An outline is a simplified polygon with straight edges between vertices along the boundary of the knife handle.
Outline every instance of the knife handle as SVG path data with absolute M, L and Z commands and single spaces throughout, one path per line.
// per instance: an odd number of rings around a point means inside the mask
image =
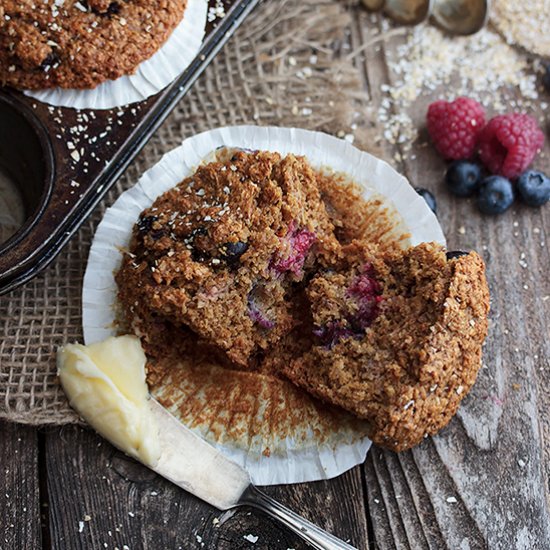
M 266 513 L 270 516 L 278 520 L 307 542 L 316 550 L 357 550 L 343 541 L 325 531 L 292 511 L 270 497 L 263 493 L 251 484 L 245 491 L 239 500 L 238 505 L 245 505 L 253 507 Z

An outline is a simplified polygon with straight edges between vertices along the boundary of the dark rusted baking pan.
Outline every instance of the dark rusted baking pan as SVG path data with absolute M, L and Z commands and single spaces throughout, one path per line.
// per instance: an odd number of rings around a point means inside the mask
M 16 234 L 0 245 L 0 294 L 5 293 L 30 279 L 51 262 L 64 245 L 145 144 L 259 0 L 209 0 L 209 11 L 224 5 L 226 16 L 208 22 L 202 48 L 191 64 L 173 84 L 148 100 L 122 108 L 103 111 L 76 110 L 48 106 L 13 90 L 0 89 L 0 167 L 18 186 L 25 206 L 26 221 Z

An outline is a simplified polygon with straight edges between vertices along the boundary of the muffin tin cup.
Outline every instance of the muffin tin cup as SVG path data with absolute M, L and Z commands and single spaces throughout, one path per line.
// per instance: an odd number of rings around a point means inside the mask
M 205 37 L 200 50 L 182 74 L 167 88 L 146 100 L 131 105 L 110 110 L 78 110 L 62 107 L 53 107 L 15 90 L 0 89 L 0 164 L 18 186 L 26 203 L 27 218 L 23 226 L 6 242 L 0 245 L 0 294 L 6 293 L 29 280 L 49 264 L 135 157 L 251 10 L 259 0 L 223 0 L 225 17 L 207 22 Z M 220 0 L 209 0 L 209 10 L 219 8 Z M 16 152 L 11 153 L 19 131 L 22 132 Z M 23 175 L 28 171 L 31 176 L 28 181 Z M 17 121 L 17 130 L 12 121 Z
M 219 148 L 238 148 L 248 150 L 266 150 L 305 156 L 314 168 L 336 172 L 359 185 L 364 198 L 381 199 L 380 212 L 389 215 L 396 222 L 389 231 L 397 240 L 406 232 L 409 236 L 403 246 L 431 240 L 445 245 L 443 233 L 435 215 L 405 179 L 386 163 L 344 141 L 322 133 L 292 128 L 237 126 L 211 130 L 186 139 L 181 146 L 166 154 L 159 163 L 148 171 L 107 210 L 95 234 L 84 279 L 82 299 L 84 339 L 87 344 L 100 341 L 116 333 L 117 291 L 114 275 L 121 263 L 121 250 L 128 247 L 134 225 L 142 211 L 150 206 L 158 196 L 194 173 L 199 164 L 214 159 Z M 160 385 L 151 388 L 152 394 L 186 425 L 248 470 L 254 482 L 262 485 L 311 481 L 334 477 L 363 461 L 370 445 L 365 423 L 346 414 L 318 410 L 304 392 L 300 393 L 288 382 L 264 378 L 260 381 L 262 389 L 256 397 L 246 390 L 248 373 L 237 373 L 210 364 L 202 382 L 196 383 L 197 375 L 177 377 L 182 368 L 174 369 Z M 216 394 L 215 380 L 222 369 L 226 387 L 242 384 L 242 391 L 237 393 L 237 399 L 257 399 L 257 403 L 240 403 L 233 409 L 257 411 L 242 419 L 242 434 L 238 437 L 230 436 L 231 429 L 216 426 L 222 418 L 233 418 L 231 396 L 222 405 L 222 409 L 207 402 L 196 404 L 197 396 Z M 285 413 L 283 422 L 275 427 L 266 425 L 264 418 L 266 403 L 277 402 Z M 196 411 L 190 415 L 181 411 Z
M 29 107 L 17 99 L 0 93 L 0 168 L 13 184 L 18 191 L 24 210 L 24 222 L 18 230 L 10 239 L 0 244 L 0 256 L 5 255 L 25 239 L 31 229 L 40 219 L 49 203 L 52 193 L 55 170 L 55 163 L 51 141 L 45 128 Z

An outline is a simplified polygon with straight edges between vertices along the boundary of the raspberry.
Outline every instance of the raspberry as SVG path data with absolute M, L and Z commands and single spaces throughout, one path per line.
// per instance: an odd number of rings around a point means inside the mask
M 293 223 L 284 239 L 287 251 L 278 253 L 271 263 L 271 267 L 278 273 L 290 272 L 296 276 L 300 276 L 304 263 L 309 252 L 316 239 L 315 234 L 307 230 L 294 228 Z
M 478 136 L 485 123 L 485 115 L 483 107 L 475 100 L 464 97 L 459 97 L 454 102 L 436 101 L 429 106 L 427 116 L 427 125 L 428 131 L 437 151 L 446 159 L 453 160 L 464 160 L 472 157 L 476 150 Z
M 538 151 L 542 148 L 544 141 L 544 135 L 538 126 L 535 119 L 525 114 L 514 113 L 510 114 L 497 116 L 490 120 L 479 136 L 479 151 L 481 160 L 491 173 L 501 175 L 510 179 L 518 177 L 531 163 Z
M 381 294 L 382 290 L 381 286 L 374 277 L 374 270 L 371 264 L 365 264 L 363 271 L 354 281 L 347 291 L 347 295 L 355 301 L 357 309 L 354 314 L 349 320 L 353 328 L 357 331 L 362 332 L 372 323 L 379 313 L 379 304 L 382 300 Z

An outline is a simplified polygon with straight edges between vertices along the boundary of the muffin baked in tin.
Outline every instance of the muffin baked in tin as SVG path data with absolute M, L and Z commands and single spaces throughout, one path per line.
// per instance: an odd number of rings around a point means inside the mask
M 66 0 L 62 2 L 55 0 L 37 3 L 30 0 L 6 0 L 0 7 L 0 83 L 20 89 L 34 90 L 58 87 L 63 88 L 85 89 L 94 88 L 103 82 L 134 73 L 139 64 L 151 57 L 165 42 L 184 16 L 187 0 Z

